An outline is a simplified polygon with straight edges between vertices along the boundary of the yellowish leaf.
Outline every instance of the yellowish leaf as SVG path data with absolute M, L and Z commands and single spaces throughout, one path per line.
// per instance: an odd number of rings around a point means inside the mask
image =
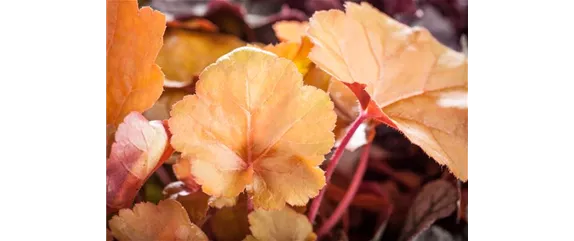
M 313 232 L 312 226 L 305 215 L 298 213 L 290 208 L 286 207 L 280 210 L 269 211 L 257 209 L 250 213 L 248 217 L 252 235 L 248 236 L 245 240 L 274 241 L 292 240 L 293 241 L 307 241 L 316 240 L 317 236 Z
M 439 163 L 444 164 L 461 180 L 467 181 L 467 143 L 468 110 L 466 102 L 468 77 L 467 78 L 467 59 L 464 54 L 456 52 L 439 43 L 426 29 L 409 27 L 398 22 L 364 2 L 360 4 L 346 2 L 346 13 L 339 10 L 322 11 L 315 13 L 311 19 L 308 34 L 315 45 L 308 57 L 322 69 L 348 85 L 355 93 L 363 107 L 370 117 L 383 122 L 402 131 L 412 142 L 418 145 Z
M 157 206 L 151 203 L 139 203 L 135 205 L 133 209 L 124 209 L 120 210 L 118 215 L 114 216 L 109 222 L 110 227 L 114 237 L 120 241 L 149 241 L 166 240 L 189 241 L 207 241 L 208 239 L 201 229 L 192 223 L 190 221 L 185 210 L 180 203 L 174 200 L 168 199 L 160 201 Z
M 232 35 L 217 33 L 201 32 L 175 28 L 171 28 L 166 31 L 164 38 L 164 44 L 160 51 L 156 62 L 162 69 L 167 79 L 174 81 L 189 83 L 206 67 L 214 62 L 221 56 L 238 47 L 245 45 L 243 41 Z
M 333 110 L 333 104 L 325 92 L 311 86 L 304 86 L 301 75 L 291 61 L 254 47 L 241 47 L 224 56 L 203 71 L 196 86 L 196 94 L 187 96 L 173 106 L 169 125 L 173 135 L 171 144 L 174 148 L 191 161 L 190 172 L 196 182 L 201 185 L 204 192 L 215 197 L 235 197 L 246 189 L 253 195 L 254 206 L 269 209 L 280 209 L 287 203 L 293 205 L 305 205 L 310 198 L 314 197 L 325 184 L 325 174 L 318 166 L 334 144 L 333 132 L 336 116 Z

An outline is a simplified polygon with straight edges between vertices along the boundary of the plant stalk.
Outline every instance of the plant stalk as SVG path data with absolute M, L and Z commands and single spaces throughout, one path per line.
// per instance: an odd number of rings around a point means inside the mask
M 319 238 L 328 233 L 335 225 L 340 219 L 351 203 L 354 197 L 357 192 L 367 168 L 367 164 L 369 159 L 370 148 L 372 144 L 372 141 L 369 141 L 364 147 L 362 151 L 359 163 L 347 191 L 333 213 L 328 219 L 321 227 L 317 233 Z
M 362 111 L 355 121 L 352 123 L 350 128 L 345 135 L 342 140 L 340 144 L 336 149 L 328 164 L 325 176 L 326 176 L 326 184 L 321 190 L 318 196 L 312 201 L 310 209 L 308 215 L 309 221 L 313 224 L 317 214 L 327 186 L 329 183 L 332 175 L 347 145 L 357 129 L 368 116 L 366 112 Z

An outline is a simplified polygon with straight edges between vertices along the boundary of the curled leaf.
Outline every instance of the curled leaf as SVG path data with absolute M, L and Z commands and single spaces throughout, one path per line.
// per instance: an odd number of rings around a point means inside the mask
M 410 141 L 419 146 L 439 163 L 447 166 L 460 180 L 467 181 L 468 111 L 466 100 L 467 94 L 467 58 L 461 53 L 456 52 L 439 43 L 427 30 L 417 27 L 411 28 L 396 21 L 364 2 L 360 4 L 346 2 L 346 13 L 339 10 L 322 11 L 315 13 L 311 19 L 308 34 L 315 45 L 308 57 L 322 69 L 337 79 L 344 82 L 351 88 L 370 117 L 400 130 Z
M 107 67 L 106 104 L 107 124 L 118 125 L 130 111 L 142 112 L 151 107 L 163 91 L 163 84 L 164 76 L 159 67 L 154 63 L 162 44 L 162 37 L 164 33 L 166 21 L 163 14 L 148 7 L 138 9 L 138 4 L 136 0 L 107 0 L 107 30 L 106 43 Z
M 109 222 L 110 227 L 114 237 L 121 241 L 149 241 L 166 240 L 189 241 L 208 241 L 207 236 L 197 226 L 190 222 L 186 212 L 179 202 L 169 199 L 160 201 L 157 206 L 151 203 L 139 203 L 135 205 L 133 209 L 124 209 L 120 210 L 118 215 L 113 217 Z
M 269 209 L 280 209 L 287 203 L 293 205 L 305 205 L 311 197 L 316 196 L 325 183 L 324 173 L 318 166 L 324 159 L 324 155 L 329 152 L 334 142 L 332 130 L 334 126 L 336 116 L 333 110 L 333 104 L 326 93 L 311 86 L 304 86 L 301 75 L 292 62 L 266 51 L 251 47 L 241 47 L 224 56 L 203 71 L 196 86 L 196 94 L 187 96 L 173 106 L 169 125 L 173 135 L 172 146 L 190 161 L 190 173 L 201 186 L 204 192 L 215 197 L 236 197 L 245 189 L 252 193 L 254 206 Z
M 448 216 L 454 212 L 458 198 L 457 189 L 451 184 L 443 180 L 436 180 L 425 185 L 416 197 L 408 213 L 407 217 L 401 236 L 399 240 L 410 240 L 418 234 L 428 228 L 437 220 Z
M 158 121 L 152 121 L 148 122 L 142 115 L 136 112 L 133 112 L 126 116 L 124 122 L 120 124 L 115 134 L 115 142 L 112 146 L 110 156 L 107 160 L 106 169 L 106 199 L 108 208 L 117 209 L 129 207 L 133 201 L 138 191 L 144 183 L 150 176 L 163 162 L 162 157 L 168 143 L 168 135 L 162 123 Z
M 162 69 L 167 79 L 174 81 L 188 83 L 192 81 L 203 69 L 217 60 L 221 56 L 238 47 L 245 45 L 243 41 L 232 35 L 225 34 L 194 31 L 176 28 L 171 28 L 166 31 L 164 38 L 164 44 L 160 51 L 156 62 Z
M 290 208 L 286 207 L 280 210 L 268 211 L 257 209 L 250 213 L 248 217 L 252 235 L 248 236 L 245 240 L 274 241 L 286 240 L 301 241 L 307 241 L 316 240 L 316 235 L 313 231 L 312 226 L 306 216 L 295 211 Z
M 233 206 L 229 206 L 218 209 L 214 215 L 210 220 L 210 223 L 212 231 L 218 241 L 240 241 L 244 239 L 249 233 L 249 225 L 247 216 L 248 212 L 247 202 L 245 196 L 241 195 L 237 203 Z

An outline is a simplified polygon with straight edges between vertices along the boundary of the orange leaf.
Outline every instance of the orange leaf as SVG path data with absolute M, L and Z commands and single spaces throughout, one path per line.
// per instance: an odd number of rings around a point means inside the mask
M 185 210 L 180 203 L 174 200 L 169 199 L 160 201 L 157 206 L 151 203 L 139 203 L 135 205 L 133 209 L 123 209 L 119 211 L 119 215 L 113 217 L 109 222 L 110 227 L 114 237 L 121 241 L 149 241 L 166 240 L 189 241 L 208 241 L 207 236 L 195 225 L 191 223 Z
M 166 32 L 164 39 L 164 44 L 157 58 L 157 63 L 165 74 L 168 80 L 189 83 L 206 67 L 214 62 L 221 56 L 238 47 L 245 45 L 245 43 L 233 35 L 229 35 L 217 33 L 202 32 L 185 30 L 185 29 L 170 28 Z
M 244 195 L 240 195 L 239 200 L 236 205 L 229 207 L 223 207 L 217 210 L 216 212 L 210 220 L 210 225 L 213 233 L 218 241 L 241 241 L 249 234 L 248 211 L 246 196 Z
M 168 149 L 168 135 L 162 123 L 158 121 L 153 121 L 149 122 L 140 114 L 136 112 L 131 112 L 119 126 L 115 134 L 115 141 L 111 148 L 110 156 L 107 160 L 106 168 L 107 206 L 113 210 L 129 207 L 133 201 L 137 192 L 149 177 L 168 157 L 161 158 L 168 154 L 163 152 Z
M 316 236 L 309 221 L 305 215 L 298 213 L 290 208 L 286 207 L 280 210 L 268 211 L 257 209 L 250 213 L 248 217 L 252 235 L 243 240 L 257 240 L 261 241 L 274 240 L 284 240 L 305 241 L 316 240 Z
M 287 203 L 294 205 L 305 205 L 311 197 L 316 196 L 325 183 L 324 173 L 318 166 L 332 147 L 334 142 L 332 130 L 334 126 L 336 116 L 333 110 L 333 104 L 325 92 L 311 86 L 304 86 L 301 75 L 294 64 L 286 59 L 280 58 L 269 52 L 252 47 L 241 47 L 224 56 L 203 71 L 196 86 L 196 94 L 187 96 L 173 106 L 169 125 L 173 135 L 171 145 L 185 157 L 191 160 L 190 171 L 196 182 L 201 185 L 204 192 L 215 197 L 235 197 L 247 188 L 253 195 L 254 206 L 269 209 L 280 209 Z
M 287 42 L 293 42 L 297 43 L 300 42 L 302 37 L 306 36 L 306 31 L 309 26 L 308 22 L 288 21 L 279 21 L 272 26 L 275 33 L 277 37 L 280 41 Z
M 162 37 L 164 33 L 166 21 L 163 14 L 148 7 L 138 9 L 138 4 L 136 0 L 107 0 L 107 88 L 107 124 L 118 125 L 130 111 L 142 112 L 151 107 L 158 98 L 163 90 L 163 82 L 164 76 L 159 67 L 154 63 L 162 44 Z
M 468 120 L 466 99 L 467 93 L 467 60 L 464 54 L 456 52 L 439 43 L 427 30 L 417 27 L 411 28 L 396 21 L 366 3 L 357 4 L 348 2 L 345 6 L 346 14 L 338 10 L 322 11 L 315 13 L 310 21 L 309 36 L 315 45 L 308 57 L 322 69 L 348 85 L 355 93 L 369 116 L 399 129 L 414 143 L 418 145 L 439 163 L 444 164 L 461 180 L 467 180 L 467 132 Z

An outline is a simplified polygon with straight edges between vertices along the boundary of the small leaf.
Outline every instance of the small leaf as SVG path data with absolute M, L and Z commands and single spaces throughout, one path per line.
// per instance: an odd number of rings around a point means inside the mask
M 412 142 L 420 147 L 440 164 L 448 166 L 451 172 L 463 181 L 467 181 L 468 117 L 468 109 L 466 101 L 468 88 L 467 59 L 464 54 L 456 52 L 439 43 L 427 30 L 417 27 L 411 28 L 398 22 L 364 2 L 360 4 L 346 2 L 346 13 L 339 10 L 320 11 L 314 14 L 309 23 L 308 36 L 312 39 L 314 46 L 309 57 L 315 64 L 335 78 L 345 83 L 354 92 L 368 116 L 399 130 Z
M 209 196 L 199 190 L 188 190 L 182 182 L 176 182 L 168 184 L 164 189 L 162 193 L 170 199 L 178 201 L 185 209 L 191 222 L 201 227 L 205 221 L 206 214 L 209 208 L 208 204 Z
M 162 123 L 158 121 L 153 121 L 149 122 L 140 114 L 135 111 L 126 116 L 124 122 L 120 124 L 115 135 L 115 142 L 111 148 L 111 153 L 106 165 L 106 183 L 107 191 L 106 198 L 108 207 L 115 210 L 131 206 L 136 194 L 144 183 L 163 162 L 162 157 L 165 151 L 168 144 L 168 135 Z
M 400 239 L 404 241 L 409 240 L 428 228 L 437 220 L 448 216 L 455 211 L 458 198 L 457 189 L 451 184 L 443 180 L 436 180 L 425 185 L 416 197 L 408 213 L 406 221 Z
M 179 202 L 169 199 L 158 202 L 157 206 L 151 203 L 139 203 L 135 205 L 133 209 L 124 209 L 120 210 L 118 215 L 113 217 L 109 223 L 111 229 L 114 237 L 121 241 L 149 241 L 166 240 L 189 241 L 208 241 L 207 236 L 197 226 L 190 222 L 186 212 Z
M 162 69 L 167 79 L 174 81 L 187 83 L 192 81 L 195 77 L 199 75 L 204 68 L 213 63 L 220 57 L 230 51 L 246 44 L 242 41 L 233 35 L 184 30 L 186 29 L 171 28 L 166 31 L 164 38 L 164 44 L 160 51 L 156 62 Z
M 333 104 L 325 92 L 311 86 L 304 86 L 301 75 L 292 62 L 266 51 L 251 47 L 241 47 L 224 56 L 203 71 L 196 86 L 196 94 L 187 96 L 173 106 L 169 123 L 173 136 L 171 144 L 182 156 L 190 160 L 190 174 L 198 184 L 202 185 L 203 191 L 211 196 L 233 198 L 246 189 L 253 195 L 254 207 L 270 209 L 280 209 L 287 203 L 293 205 L 305 205 L 311 197 L 316 196 L 325 184 L 325 174 L 318 166 L 330 150 L 334 142 L 332 130 L 334 126 L 336 116 L 333 110 Z
M 248 236 L 245 240 L 257 240 L 261 241 L 274 240 L 282 240 L 307 241 L 316 240 L 316 235 L 313 231 L 312 226 L 306 216 L 298 213 L 290 208 L 286 207 L 280 210 L 268 211 L 257 209 L 250 213 L 248 217 L 252 235 Z
M 217 210 L 214 216 L 210 220 L 211 228 L 215 236 L 218 241 L 241 241 L 249 234 L 248 211 L 247 203 L 245 195 L 241 195 L 236 205 L 229 207 L 223 207 Z
M 142 112 L 151 107 L 160 96 L 163 90 L 163 84 L 164 76 L 159 67 L 154 63 L 162 44 L 162 37 L 164 33 L 166 21 L 163 14 L 148 7 L 138 9 L 138 4 L 136 0 L 107 0 L 107 35 L 106 39 L 107 49 L 106 53 L 107 59 L 107 77 L 106 94 L 107 102 L 106 106 L 107 124 L 117 125 L 132 111 Z

